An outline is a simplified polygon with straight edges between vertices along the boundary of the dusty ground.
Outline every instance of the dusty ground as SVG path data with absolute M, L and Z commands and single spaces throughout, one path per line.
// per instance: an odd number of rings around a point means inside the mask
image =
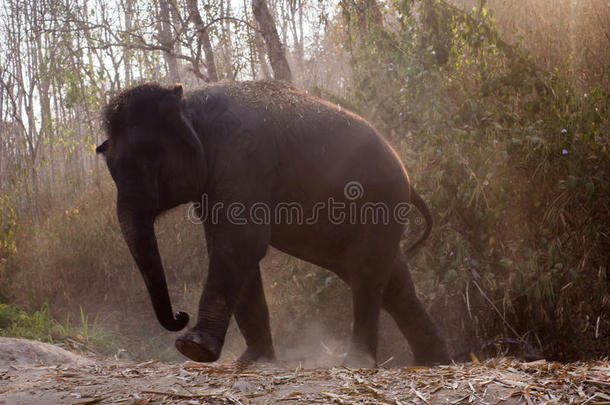
M 17 339 L 0 339 L 0 404 L 134 404 L 181 403 L 190 404 L 209 403 L 260 404 L 275 403 L 298 404 L 325 403 L 434 404 L 487 403 L 491 404 L 546 403 L 610 404 L 610 364 L 609 360 L 585 363 L 564 364 L 542 361 L 526 363 L 506 358 L 489 360 L 478 364 L 471 363 L 432 368 L 370 369 L 349 369 L 340 367 L 320 369 L 306 369 L 292 366 L 246 365 L 233 363 L 208 365 L 190 362 L 171 364 L 156 362 L 137 363 L 104 358 L 84 357 L 47 344 Z

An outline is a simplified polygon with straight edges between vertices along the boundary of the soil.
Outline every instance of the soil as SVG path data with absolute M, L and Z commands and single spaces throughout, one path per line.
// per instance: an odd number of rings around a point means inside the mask
M 497 358 L 484 361 L 429 368 L 425 367 L 354 369 L 342 367 L 320 368 L 303 368 L 296 364 L 245 364 L 241 363 L 205 364 L 190 362 L 174 364 L 151 361 L 140 363 L 98 356 L 76 354 L 52 345 L 23 339 L 0 338 L 0 404 L 134 404 L 247 404 L 375 403 L 382 404 L 482 404 L 553 403 L 610 404 L 610 363 L 607 359 L 584 363 L 562 364 L 543 360 L 527 363 L 511 358 Z

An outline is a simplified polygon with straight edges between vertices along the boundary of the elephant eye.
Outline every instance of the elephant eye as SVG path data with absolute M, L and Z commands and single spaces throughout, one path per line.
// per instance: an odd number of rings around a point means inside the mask
M 96 154 L 101 154 L 105 157 L 108 149 L 108 140 L 107 140 L 103 142 L 103 143 L 96 147 Z

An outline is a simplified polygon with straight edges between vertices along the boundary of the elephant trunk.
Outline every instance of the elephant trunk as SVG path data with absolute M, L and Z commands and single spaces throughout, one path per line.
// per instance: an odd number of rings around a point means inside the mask
M 165 277 L 154 231 L 154 215 L 142 213 L 130 208 L 119 201 L 117 205 L 117 212 L 122 233 L 125 240 L 146 284 L 157 319 L 164 328 L 171 331 L 178 331 L 184 328 L 189 322 L 189 315 L 183 312 L 177 312 L 174 317 Z

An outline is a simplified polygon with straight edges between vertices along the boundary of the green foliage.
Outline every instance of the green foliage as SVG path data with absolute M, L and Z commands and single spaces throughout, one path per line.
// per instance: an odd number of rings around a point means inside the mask
M 5 337 L 20 337 L 38 340 L 53 343 L 54 339 L 54 330 L 56 323 L 50 316 L 48 303 L 46 303 L 38 310 L 33 313 L 29 314 L 21 310 L 14 306 L 0 303 L 0 334 Z
M 116 352 L 116 336 L 101 327 L 96 319 L 91 323 L 81 308 L 80 325 L 74 325 L 67 316 L 65 323 L 58 322 L 51 316 L 48 302 L 44 302 L 41 308 L 31 313 L 26 312 L 13 305 L 0 303 L 0 336 L 26 338 L 51 343 L 58 343 L 70 340 L 83 343 L 83 347 L 89 346 L 108 354 Z
M 435 233 L 418 262 L 421 291 L 433 305 L 461 305 L 470 323 L 463 329 L 474 328 L 479 335 L 512 334 L 505 326 L 511 323 L 522 337 L 535 336 L 550 357 L 573 358 L 609 352 L 609 336 L 600 336 L 599 323 L 610 307 L 607 263 L 610 249 L 607 227 L 610 222 L 610 164 L 607 150 L 610 130 L 608 94 L 598 87 L 588 94 L 581 94 L 557 74 L 541 70 L 520 47 L 506 44 L 494 28 L 494 19 L 483 4 L 466 13 L 441 0 L 396 0 L 386 16 L 386 25 L 360 23 L 359 2 L 342 2 L 350 34 L 346 39 L 354 70 L 354 92 L 359 109 L 398 143 L 417 189 L 424 193 L 437 217 Z M 484 301 L 483 293 L 504 310 L 500 316 Z M 482 302 L 473 315 L 473 309 L 470 294 Z M 472 290 L 474 281 L 483 291 Z
M 5 193 L 3 188 L 0 188 L 0 277 L 2 274 L 5 266 L 10 256 L 18 252 L 15 243 L 15 233 L 17 226 L 15 211 L 12 204 L 10 196 L 6 193 Z
M 48 341 L 60 341 L 69 336 L 93 345 L 103 352 L 116 354 L 120 342 L 122 354 L 136 358 L 162 358 L 168 360 L 177 360 L 171 335 L 163 332 L 154 315 L 145 285 L 120 233 L 115 210 L 116 190 L 108 175 L 105 181 L 81 194 L 57 203 L 35 227 L 21 217 L 16 218 L 19 228 L 16 243 L 20 253 L 12 256 L 1 275 L 0 296 L 12 303 L 27 303 L 23 306 L 28 312 L 43 307 L 48 315 L 47 300 L 53 309 L 52 315 L 66 322 L 51 323 L 50 328 L 35 329 L 18 323 L 2 333 Z M 203 281 L 201 265 L 206 262 L 202 227 L 188 222 L 186 207 L 163 216 L 157 221 L 156 233 L 174 306 L 192 311 L 196 308 Z M 120 331 L 120 336 L 113 331 Z

